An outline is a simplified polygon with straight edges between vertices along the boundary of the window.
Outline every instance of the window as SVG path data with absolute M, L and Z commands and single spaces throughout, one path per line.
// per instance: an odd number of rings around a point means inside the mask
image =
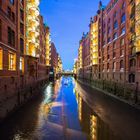
M 109 70 L 109 63 L 107 63 L 107 70 Z
M 20 53 L 23 54 L 24 54 L 24 42 L 22 38 L 20 38 Z
M 12 14 L 12 21 L 15 22 L 15 15 L 13 11 Z
M 130 62 L 130 67 L 135 67 L 136 65 L 136 60 L 135 59 L 131 59 Z
M 8 28 L 8 44 L 12 46 L 15 46 L 15 33 L 9 26 Z
M 24 13 L 22 9 L 20 11 L 20 18 L 23 22 L 24 18 Z
M 120 52 L 120 56 L 124 56 L 124 49 L 121 49 Z
M 0 70 L 2 70 L 3 66 L 3 52 L 1 47 L 0 49 Z
M 123 10 L 125 7 L 125 2 L 123 2 L 122 7 Z
M 117 57 L 116 56 L 116 52 L 114 50 L 113 52 L 113 58 Z
M 24 32 L 24 26 L 21 22 L 20 24 L 20 32 L 23 36 Z
M 117 29 L 118 27 L 118 22 L 116 20 L 114 23 L 114 29 Z
M 20 63 L 19 67 L 20 65 L 20 69 L 23 73 L 24 69 L 24 60 L 21 56 L 20 59 Z
M 9 70 L 16 70 L 16 54 L 9 52 L 8 56 L 9 58 Z
M 118 35 L 117 37 L 117 33 L 114 33 L 113 38 L 113 39 L 117 39 Z
M 120 69 L 123 69 L 124 68 L 124 64 L 122 59 L 120 62 Z
M 110 57 L 109 52 L 109 45 L 107 48 L 107 59 L 111 58 Z
M 113 70 L 116 70 L 116 62 L 113 62 Z
M 124 44 L 124 39 L 125 38 L 121 39 L 120 45 L 123 46 Z
M 124 35 L 126 31 L 125 32 L 125 27 L 123 27 L 121 31 L 121 34 Z
M 7 13 L 9 18 L 11 18 L 11 8 L 9 7 L 7 7 Z
M 131 55 L 135 54 L 136 52 L 136 47 L 132 47 L 131 50 Z
M 121 18 L 121 23 L 124 23 L 126 21 L 126 17 L 124 13 Z
M 12 5 L 14 5 L 14 0 L 9 0 Z
M 12 29 L 12 40 L 11 45 L 14 46 L 15 46 L 15 33 Z
M 8 44 L 11 44 L 11 29 L 12 28 L 8 27 Z
M 23 7 L 24 5 L 24 0 L 20 0 L 20 2 L 22 5 Z

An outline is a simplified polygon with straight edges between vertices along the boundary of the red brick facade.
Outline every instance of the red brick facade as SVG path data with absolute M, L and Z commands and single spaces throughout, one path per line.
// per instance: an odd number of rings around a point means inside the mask
M 136 46 L 135 40 L 136 32 L 139 32 L 134 28 L 136 28 L 135 13 L 135 1 L 130 0 L 111 0 L 107 6 L 103 6 L 101 2 L 99 4 L 99 8 L 97 12 L 97 14 L 93 19 L 93 21 L 91 18 L 91 24 L 95 22 L 95 18 L 97 20 L 98 24 L 97 30 L 98 32 L 98 63 L 96 66 L 88 64 L 87 63 L 88 57 L 86 58 L 85 59 L 84 54 L 86 54 L 87 50 L 83 48 L 83 68 L 84 72 L 83 76 L 85 79 L 85 77 L 91 80 L 95 80 L 96 78 L 99 80 L 104 80 L 122 83 L 130 85 L 134 85 L 135 83 L 140 81 L 140 51 L 136 51 L 139 45 Z M 89 73 L 90 76 L 84 75 L 85 73 Z M 90 67 L 85 69 L 87 65 Z M 95 66 L 96 67 L 96 71 L 94 71 Z M 92 55 L 92 52 L 89 54 Z M 90 25 L 90 29 L 91 31 L 91 27 Z M 96 76 L 94 76 L 95 74 L 96 72 Z
M 47 57 L 46 50 L 46 34 L 48 33 L 45 25 L 44 25 L 42 16 L 39 16 L 39 22 L 40 20 L 38 31 L 39 29 L 39 36 L 38 34 L 39 42 L 39 46 L 36 50 L 37 55 L 34 57 L 27 54 L 27 48 L 26 44 L 27 40 L 27 36 L 26 29 L 27 31 L 26 16 L 26 11 L 27 5 L 26 0 L 14 0 L 13 3 L 9 0 L 0 0 L 0 120 L 6 116 L 9 112 L 27 100 L 28 98 L 32 96 L 33 92 L 34 89 L 38 87 L 37 83 L 46 80 L 48 80 L 49 76 L 49 69 L 46 65 L 46 58 L 49 58 L 50 56 Z

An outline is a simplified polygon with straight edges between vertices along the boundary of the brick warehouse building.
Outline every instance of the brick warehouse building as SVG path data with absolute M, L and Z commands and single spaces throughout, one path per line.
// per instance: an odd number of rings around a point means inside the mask
M 138 64 L 140 60 L 132 57 L 132 50 L 130 50 L 134 47 L 131 42 L 132 42 L 132 38 L 131 34 L 132 30 L 135 30 L 135 27 L 131 25 L 131 17 L 133 14 L 129 7 L 133 6 L 132 1 L 120 0 L 116 1 L 112 0 L 110 2 L 105 9 L 106 10 L 102 9 L 102 5 L 100 2 L 100 6 L 99 6 L 101 10 L 98 11 L 98 15 L 96 15 L 100 17 L 99 25 L 99 29 L 98 30 L 100 39 L 99 50 L 99 61 L 99 69 L 101 74 L 101 78 L 104 79 L 127 83 L 134 83 L 140 81 L 139 64 Z
M 107 6 L 106 7 L 102 5 L 102 2 L 99 2 L 99 5 L 97 13 L 93 18 L 91 18 L 89 34 L 90 34 L 90 60 L 91 72 L 90 76 L 91 75 L 89 80 L 107 81 L 112 83 L 116 83 L 116 82 L 121 84 L 123 83 L 127 86 L 131 87 L 135 89 L 137 85 L 136 83 L 140 81 L 140 44 L 139 37 L 140 31 L 139 33 L 140 27 L 139 19 L 140 17 L 140 1 L 138 0 L 111 0 Z M 78 53 L 78 64 L 82 61 L 79 58 L 80 50 Z M 82 65 L 82 69 L 84 69 L 84 65 Z M 85 53 L 84 51 L 82 54 Z
M 83 78 L 88 78 L 86 79 L 90 78 L 90 72 L 91 74 L 90 69 L 90 44 L 89 33 L 85 34 L 84 33 L 82 39 L 80 43 L 82 47 L 82 58 L 83 62 L 82 60 L 83 68 Z
M 20 49 L 18 43 L 19 43 L 17 38 L 19 26 L 17 26 L 18 24 L 18 12 L 19 14 L 18 7 L 18 1 L 17 0 L 13 1 L 1 1 L 0 6 L 0 99 L 1 105 L 3 105 L 2 102 L 5 102 L 5 105 L 4 103 L 7 112 L 1 115 L 4 115 L 16 105 L 14 104 L 10 104 L 12 105 L 8 106 L 6 101 L 12 102 L 12 100 L 10 100 L 14 95 L 15 97 L 15 93 L 14 91 L 18 88 L 19 84 L 19 72 L 21 72 L 17 69 L 19 66 L 19 60 L 20 55 L 19 51 Z M 16 98 L 13 99 L 16 100 Z M 0 117 L 4 117 L 2 116 L 0 116 Z
M 49 76 L 50 60 L 50 32 L 48 27 L 44 25 L 42 15 L 41 17 L 38 8 L 39 4 L 39 0 L 37 1 L 16 0 L 7 0 L 5 1 L 0 1 L 0 122 L 10 112 L 15 109 L 24 102 L 32 96 L 38 85 L 44 81 L 48 80 Z
M 54 43 L 52 41 L 51 46 L 51 59 L 50 64 L 53 69 L 55 75 L 54 76 L 56 77 L 57 70 L 58 64 L 58 54 Z

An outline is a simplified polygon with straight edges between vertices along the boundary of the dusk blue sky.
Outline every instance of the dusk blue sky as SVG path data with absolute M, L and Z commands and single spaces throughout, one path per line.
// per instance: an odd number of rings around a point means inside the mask
M 87 32 L 89 31 L 89 27 L 90 17 L 95 15 L 97 11 L 98 7 L 98 4 L 99 0 L 41 0 L 40 6 L 40 10 L 41 14 L 44 18 L 44 22 L 50 27 L 51 33 L 51 39 L 55 44 L 56 48 L 62 59 L 64 69 L 73 69 L 74 59 L 77 58 L 78 53 L 79 41 L 81 39 L 82 35 L 83 32 Z M 103 4 L 106 5 L 110 1 L 108 0 L 102 0 Z

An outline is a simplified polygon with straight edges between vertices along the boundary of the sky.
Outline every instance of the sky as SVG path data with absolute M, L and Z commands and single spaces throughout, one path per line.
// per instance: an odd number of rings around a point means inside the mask
M 41 0 L 40 7 L 40 12 L 44 19 L 44 23 L 48 25 L 50 28 L 51 36 L 51 40 L 55 45 L 57 49 L 57 51 L 60 55 L 62 59 L 63 65 L 63 69 L 66 70 L 72 70 L 74 62 L 74 59 L 78 57 L 78 52 L 79 42 L 82 36 L 83 32 L 88 32 L 89 30 L 90 17 L 94 16 L 96 13 L 98 9 L 98 4 L 99 0 Z M 108 4 L 109 0 L 102 0 L 104 6 Z

